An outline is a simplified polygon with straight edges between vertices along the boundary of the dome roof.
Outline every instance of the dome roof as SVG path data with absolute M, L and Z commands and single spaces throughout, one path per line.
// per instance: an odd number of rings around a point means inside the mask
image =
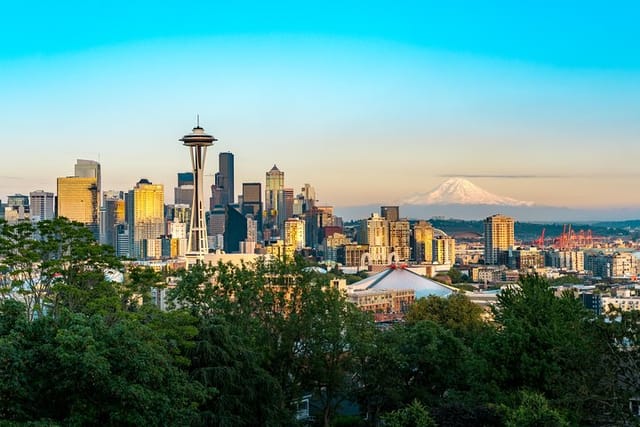
M 442 284 L 422 276 L 402 267 L 391 266 L 387 269 L 357 282 L 347 286 L 348 293 L 376 290 L 401 290 L 414 289 L 416 298 L 425 297 L 433 295 L 441 297 L 447 297 L 456 292 L 456 289 Z

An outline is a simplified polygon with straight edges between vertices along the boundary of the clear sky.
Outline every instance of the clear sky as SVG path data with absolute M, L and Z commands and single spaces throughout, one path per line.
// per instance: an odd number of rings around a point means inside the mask
M 0 196 L 39 189 L 55 191 L 55 177 L 71 175 L 77 157 L 101 161 L 104 189 L 128 190 L 142 177 L 164 184 L 170 196 L 178 172 L 191 168 L 187 150 L 177 140 L 192 128 L 199 112 L 202 126 L 219 139 L 207 158 L 208 174 L 217 171 L 217 152 L 230 151 L 236 155 L 236 194 L 242 182 L 260 181 L 275 162 L 285 173 L 285 185 L 297 189 L 307 182 L 316 187 L 320 202 L 340 206 L 375 203 L 388 204 L 432 189 L 449 176 L 466 176 L 490 192 L 547 205 L 574 206 L 639 206 L 640 194 L 640 4 L 636 1 L 556 1 L 278 2 L 228 2 L 86 1 L 4 2 L 0 20 Z

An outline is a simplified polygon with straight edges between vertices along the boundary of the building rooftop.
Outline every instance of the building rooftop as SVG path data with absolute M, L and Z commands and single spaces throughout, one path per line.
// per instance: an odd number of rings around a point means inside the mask
M 433 295 L 441 297 L 447 297 L 456 292 L 455 288 L 447 286 L 422 276 L 407 269 L 402 266 L 393 265 L 381 272 L 373 275 L 362 280 L 347 286 L 347 293 L 377 290 L 395 290 L 414 289 L 416 298 L 425 297 Z

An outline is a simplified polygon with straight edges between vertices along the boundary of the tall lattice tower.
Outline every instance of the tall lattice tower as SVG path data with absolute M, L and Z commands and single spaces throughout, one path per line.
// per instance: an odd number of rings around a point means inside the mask
M 200 127 L 198 118 L 197 126 L 193 129 L 191 134 L 186 135 L 180 139 L 190 150 L 194 180 L 193 199 L 191 214 L 190 230 L 188 241 L 188 256 L 195 256 L 203 260 L 205 255 L 208 251 L 208 246 L 205 213 L 203 187 L 204 166 L 206 155 L 206 149 L 214 143 L 217 139 L 210 135 L 205 133 L 204 129 Z

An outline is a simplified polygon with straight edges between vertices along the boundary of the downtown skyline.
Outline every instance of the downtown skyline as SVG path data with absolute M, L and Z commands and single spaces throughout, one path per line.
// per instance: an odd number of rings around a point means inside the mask
M 77 158 L 98 160 L 103 168 L 103 190 L 128 190 L 142 177 L 164 185 L 170 202 L 177 172 L 190 171 L 190 159 L 177 139 L 195 124 L 195 115 L 200 113 L 202 126 L 219 140 L 210 150 L 205 174 L 215 174 L 217 153 L 230 151 L 236 156 L 236 194 L 241 183 L 260 181 L 275 162 L 286 174 L 286 186 L 297 190 L 306 182 L 316 187 L 321 204 L 340 206 L 398 203 L 414 194 L 430 191 L 451 176 L 464 176 L 493 193 L 543 205 L 578 207 L 640 207 L 640 194 L 633 190 L 640 176 L 635 163 L 640 153 L 640 53 L 633 40 L 640 39 L 640 31 L 633 26 L 640 7 L 624 1 L 604 10 L 594 2 L 556 4 L 550 13 L 546 7 L 495 3 L 481 7 L 459 2 L 450 7 L 428 2 L 389 8 L 372 3 L 367 9 L 331 4 L 319 8 L 251 5 L 244 10 L 203 4 L 173 11 L 147 3 L 96 10 L 69 3 L 55 13 L 43 2 L 30 12 L 29 34 L 11 19 L 27 12 L 13 5 L 1 20 L 0 91 L 8 102 L 0 104 L 0 145 L 4 160 L 0 174 L 0 197 L 37 190 L 55 191 L 55 177 L 66 176 Z

